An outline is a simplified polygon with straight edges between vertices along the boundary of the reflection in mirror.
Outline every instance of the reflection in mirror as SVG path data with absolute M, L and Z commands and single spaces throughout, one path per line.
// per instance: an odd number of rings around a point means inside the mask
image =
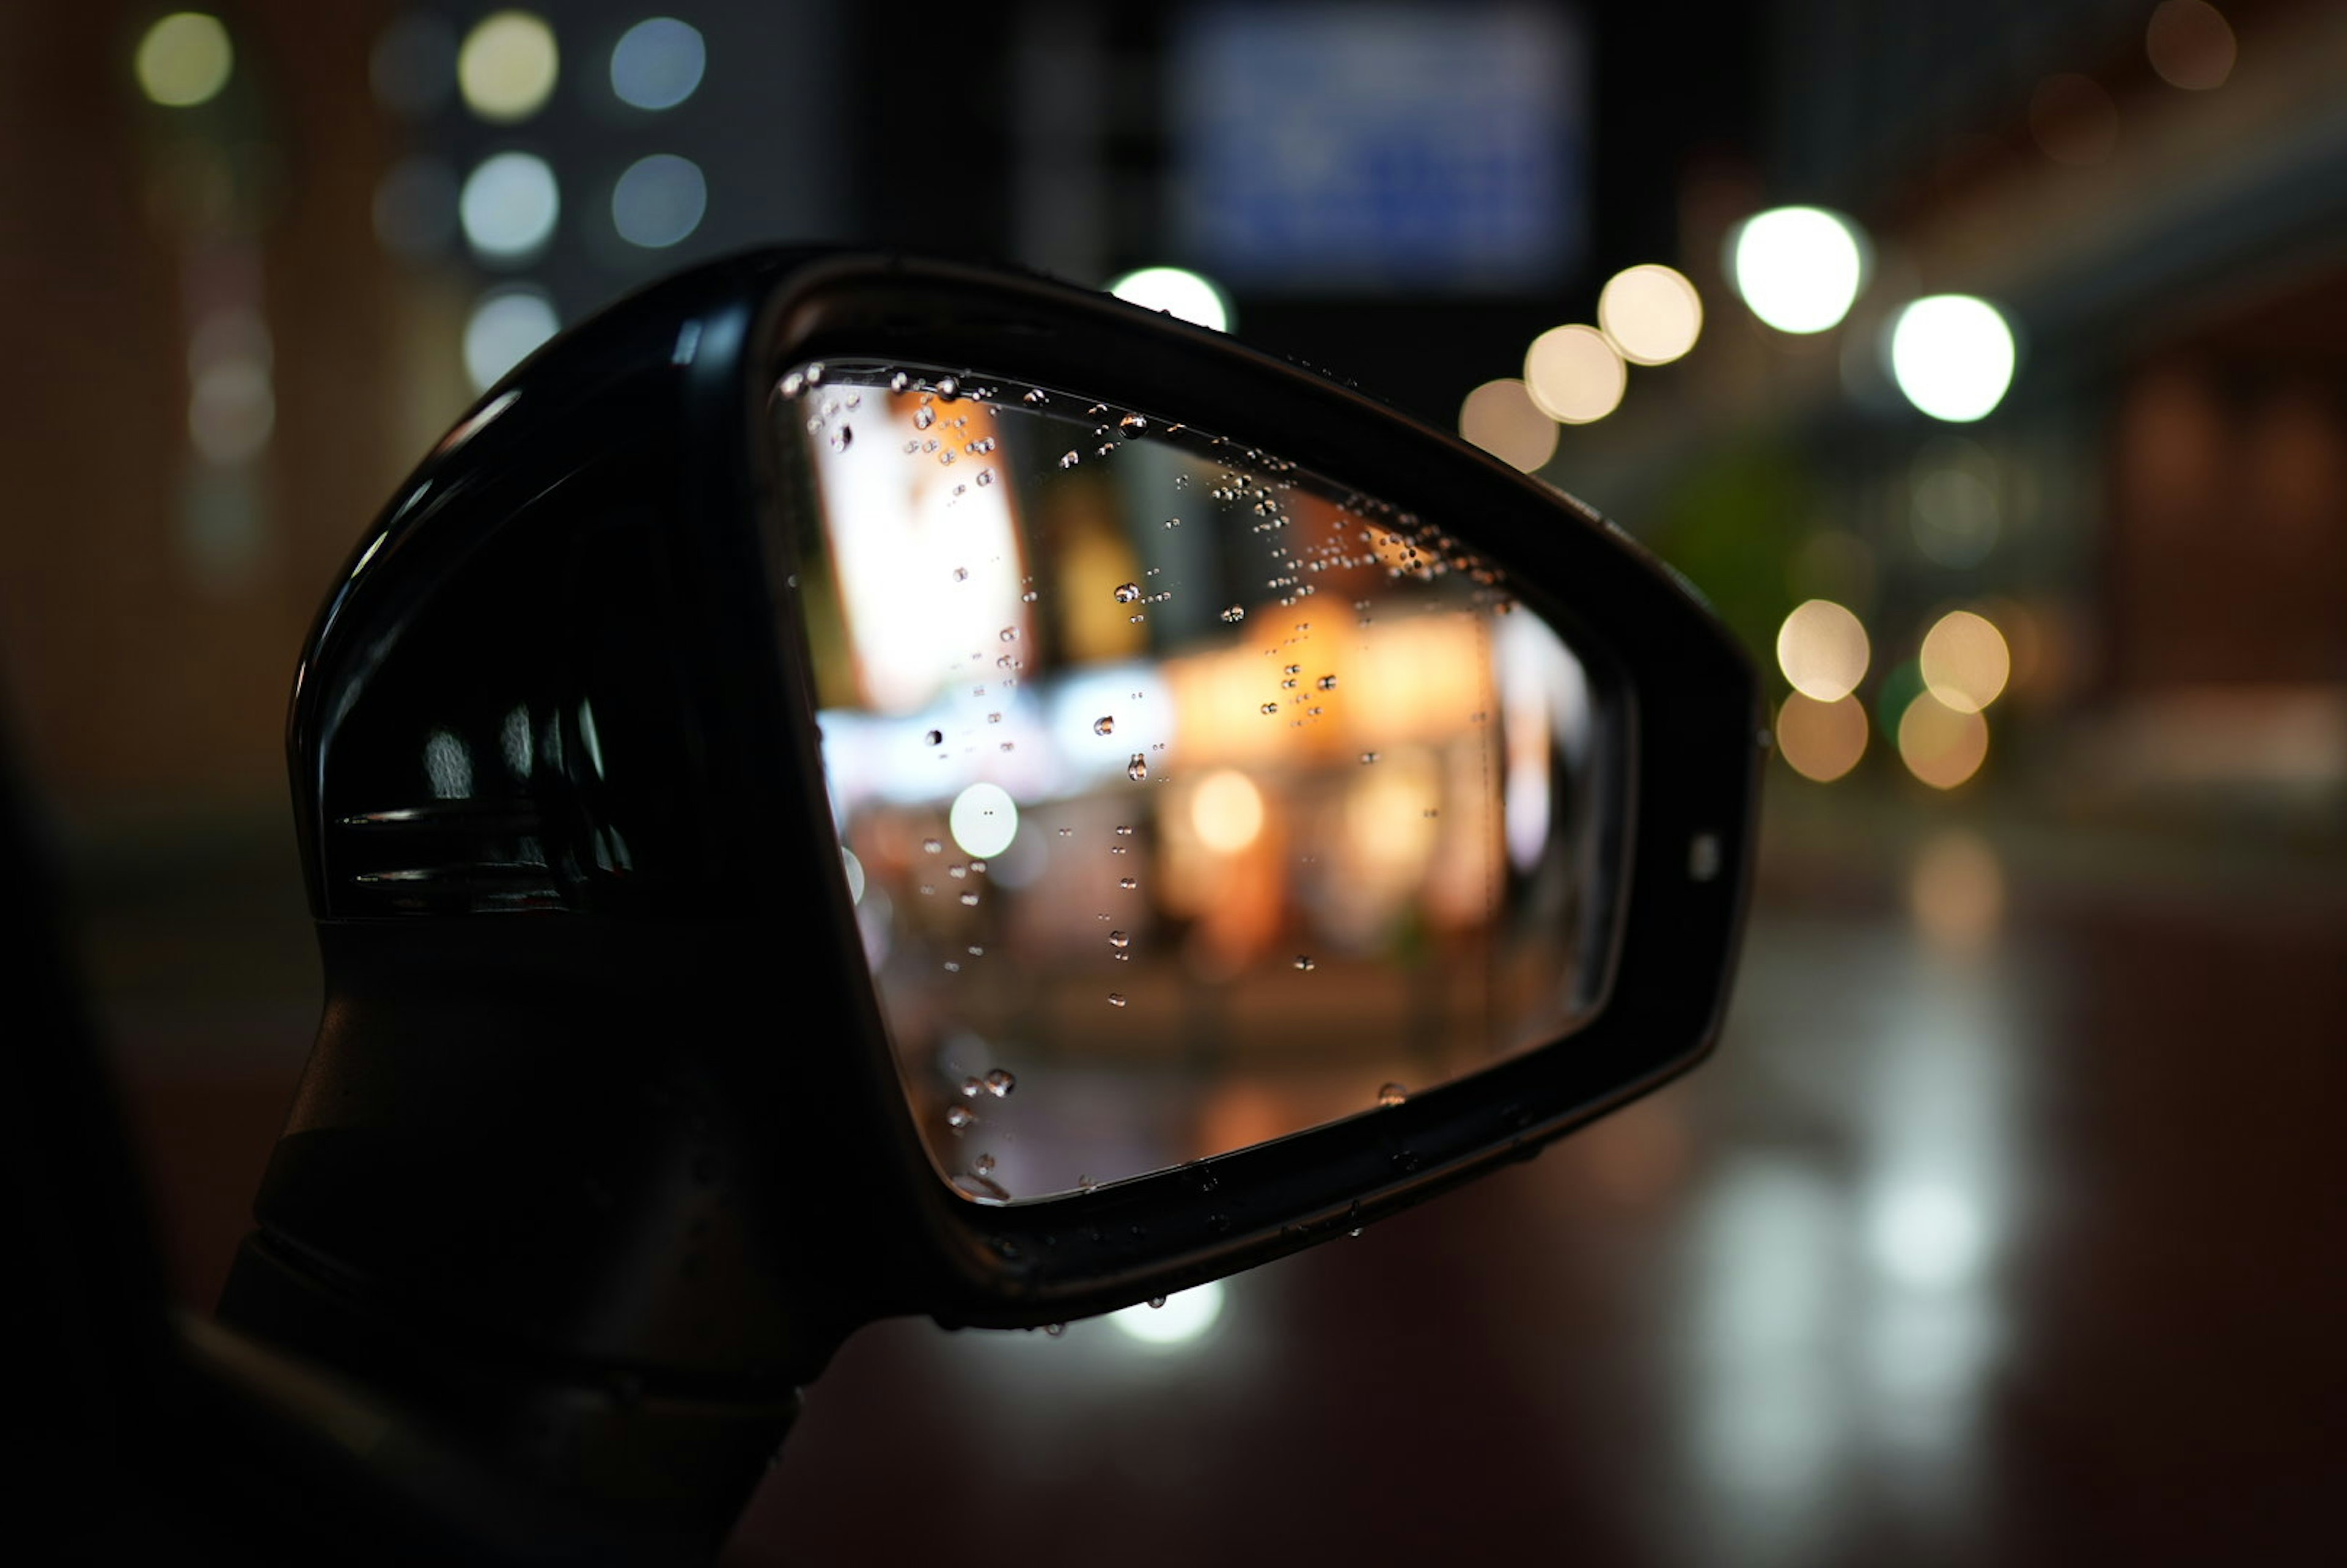
M 1594 1009 L 1612 948 L 1624 766 L 1617 702 L 1594 652 L 1516 600 L 1501 572 L 1460 544 L 1391 507 L 1231 440 L 1063 392 L 929 368 L 831 362 L 784 376 L 774 405 L 784 466 L 821 523 L 798 539 L 799 608 L 815 667 L 826 783 L 871 972 L 912 1111 L 938 1167 L 961 1192 L 988 1202 L 1050 1196 L 1242 1148 L 1390 1103 L 1569 1032 Z

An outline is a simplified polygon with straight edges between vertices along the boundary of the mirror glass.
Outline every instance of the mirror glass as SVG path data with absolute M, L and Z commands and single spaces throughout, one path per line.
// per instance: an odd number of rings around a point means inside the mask
M 1604 661 L 1517 600 L 1503 572 L 1435 526 L 1237 440 L 1058 389 L 925 366 L 834 362 L 795 369 L 776 389 L 775 439 L 814 524 L 797 528 L 798 607 L 815 665 L 827 788 L 870 968 L 911 1108 L 941 1174 L 980 1202 L 1045 1198 L 1261 1143 L 1390 1103 L 1569 1032 L 1595 1009 L 1613 948 L 1625 751 Z

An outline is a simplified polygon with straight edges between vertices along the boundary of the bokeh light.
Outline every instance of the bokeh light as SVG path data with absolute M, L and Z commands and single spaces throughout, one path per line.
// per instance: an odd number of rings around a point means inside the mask
M 1933 836 L 1923 845 L 1911 868 L 1906 890 L 1910 912 L 1926 945 L 1945 953 L 1974 953 L 1992 942 L 2003 920 L 2005 900 L 2004 876 L 1997 857 L 1975 834 L 1952 829 Z
M 1112 1314 L 1109 1320 L 1129 1337 L 1151 1345 L 1175 1345 L 1196 1339 L 1206 1333 L 1221 1317 L 1225 1298 L 1225 1286 L 1219 1282 L 1211 1282 L 1163 1298 L 1162 1307 L 1136 1306 Z
M 552 169 L 542 159 L 521 151 L 495 155 L 477 166 L 465 182 L 459 200 L 459 218 L 468 243 L 486 259 L 507 261 L 523 259 L 543 248 L 551 236 L 559 214 L 559 192 Z
M 1673 268 L 1649 262 L 1620 272 L 1604 285 L 1598 302 L 1598 323 L 1625 361 L 1641 365 L 1657 365 L 1675 361 L 1691 350 L 1700 334 L 1704 316 L 1700 297 L 1692 282 Z
M 1849 695 L 1865 676 L 1871 652 L 1866 631 L 1855 614 L 1842 605 L 1825 600 L 1810 600 L 1798 606 L 1781 623 L 1776 644 L 1778 661 L 1786 680 L 1797 692 L 1821 703 L 1830 703 Z
M 982 859 L 999 856 L 1010 846 L 1018 833 L 1019 813 L 1013 797 L 1000 786 L 985 781 L 969 785 L 956 797 L 948 811 L 948 829 L 955 843 L 968 855 Z
M 485 391 L 557 332 L 559 323 L 552 301 L 543 291 L 528 285 L 513 285 L 488 292 L 476 303 L 464 331 L 463 351 L 466 370 L 477 391 Z
M 155 104 L 176 108 L 194 107 L 211 99 L 225 87 L 233 70 L 233 48 L 225 27 L 218 18 L 204 13 L 184 12 L 169 15 L 154 23 L 141 38 L 134 56 L 134 70 L 142 91 Z
M 1525 355 L 1523 382 L 1536 407 L 1561 424 L 1586 424 L 1604 417 L 1620 405 L 1626 384 L 1626 368 L 1622 357 L 1605 335 L 1591 326 L 1577 324 L 1555 327 L 1537 336 Z
M 1952 790 L 1973 777 L 1984 761 L 1989 740 L 1986 723 L 1978 712 L 1960 712 L 1947 706 L 1926 690 L 1907 703 L 1897 728 L 1897 744 L 1902 761 L 1915 777 L 1936 789 Z
M 620 36 L 611 53 L 610 73 L 613 92 L 622 102 L 645 110 L 665 110 L 686 101 L 700 86 L 706 68 L 706 48 L 702 34 L 688 23 L 671 17 L 653 17 L 637 24 Z
M 1959 712 L 1978 712 L 1986 709 L 2003 692 L 2011 675 L 2011 658 L 2005 639 L 1993 621 L 1970 610 L 1954 610 L 1940 618 L 1928 631 L 1921 647 L 1920 664 L 1927 690 L 1944 705 Z
M 1200 273 L 1178 267 L 1151 266 L 1128 272 L 1111 282 L 1106 291 L 1118 299 L 1141 307 L 1174 315 L 1177 319 L 1220 332 L 1229 331 L 1234 316 L 1228 298 L 1219 287 Z
M 2146 50 L 2156 74 L 2172 86 L 2188 90 L 2210 90 L 2224 85 L 2235 66 L 2238 49 L 2236 36 L 2222 14 L 2203 0 L 2166 0 L 2154 11 L 2147 26 Z
M 1778 752 L 1794 771 L 1813 782 L 1829 783 L 1848 774 L 1863 756 L 1869 733 L 1864 705 L 1853 695 L 1846 695 L 1833 702 L 1819 702 L 1797 692 L 1788 695 L 1778 712 L 1775 734 Z
M 397 18 L 385 27 L 370 52 L 369 79 L 375 97 L 388 110 L 418 120 L 438 110 L 455 89 L 458 47 L 455 29 L 444 16 L 415 11 Z
M 1934 418 L 1955 423 L 1973 422 L 1986 415 L 2001 402 L 2013 379 L 2017 356 L 2014 336 L 2001 312 L 1986 302 L 1968 295 L 1930 295 L 1908 304 L 1892 319 L 1890 360 L 1900 391 L 1920 410 Z
M 466 104 L 479 118 L 496 123 L 513 123 L 528 118 L 542 108 L 551 95 L 559 75 L 559 52 L 552 30 L 543 19 L 528 12 L 510 10 L 492 14 L 477 24 L 466 36 L 457 56 L 457 82 Z
M 1529 472 L 1538 469 L 1553 457 L 1558 443 L 1558 425 L 1536 406 L 1523 383 L 1514 378 L 1501 378 L 1482 384 L 1469 394 L 1460 406 L 1458 425 L 1460 437 L 1520 470 Z
M 1265 804 L 1259 789 L 1245 774 L 1231 769 L 1220 769 L 1203 779 L 1190 799 L 1191 826 L 1205 847 L 1222 855 L 1235 854 L 1251 845 L 1259 835 L 1265 820 Z
M 630 165 L 615 184 L 610 203 L 614 226 L 624 240 L 650 250 L 674 245 L 689 236 L 699 225 L 706 210 L 707 190 L 702 169 L 690 159 L 673 154 L 653 154 Z
M 1826 331 L 1841 322 L 1861 290 L 1865 269 L 1864 255 L 1856 226 L 1839 214 L 1816 207 L 1786 207 L 1765 211 L 1745 221 L 1730 236 L 1727 272 L 1738 294 L 1759 319 L 1778 330 L 1794 334 Z

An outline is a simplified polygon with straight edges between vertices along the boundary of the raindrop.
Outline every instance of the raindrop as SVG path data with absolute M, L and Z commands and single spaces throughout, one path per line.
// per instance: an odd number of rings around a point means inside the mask
M 1022 395 L 1022 402 L 1030 405 L 1039 405 L 1048 401 L 1047 395 L 1040 388 L 1031 388 Z
M 835 453 L 845 452 L 853 440 L 852 428 L 843 425 L 829 436 L 829 448 Z
M 1332 673 L 1322 676 L 1317 683 L 1318 688 L 1323 691 L 1330 691 L 1336 689 L 1337 685 L 1337 677 Z
M 954 569 L 953 576 L 955 581 L 967 581 L 969 575 L 968 569 L 964 567 L 958 567 Z
M 1115 828 L 1115 834 L 1119 836 L 1132 836 L 1134 831 L 1131 825 L 1119 824 Z
M 1065 1331 L 1066 1325 L 1062 1323 L 1051 1323 L 1045 1326 L 1045 1332 L 1048 1337 L 1061 1337 Z
M 1065 838 L 1072 835 L 1072 828 L 1063 826 L 1058 829 L 1058 836 Z
M 1116 601 L 1120 603 L 1131 603 L 1141 598 L 1142 590 L 1137 583 L 1128 581 L 1118 586 L 1113 591 Z
M 1002 719 L 1002 714 L 999 712 L 991 712 L 987 714 L 987 722 L 991 724 L 999 724 Z
M 1030 589 L 1021 595 L 1021 602 L 1035 603 L 1039 598 L 1038 590 Z
M 1078 465 L 1081 461 L 1079 453 L 1071 449 L 1063 454 L 1059 460 L 1059 466 L 1062 470 L 1071 469 Z
M 981 1153 L 976 1156 L 972 1163 L 972 1169 L 975 1173 L 983 1176 L 989 1175 L 997 1166 L 994 1157 L 989 1153 Z
M 979 896 L 975 890 L 963 892 L 960 896 L 960 902 L 967 907 L 975 907 L 979 901 Z
M 998 1068 L 989 1071 L 985 1078 L 985 1088 L 997 1099 L 1008 1096 L 1016 1087 L 1015 1076 L 1007 1070 Z
M 1103 443 L 1096 448 L 1096 456 L 1104 457 L 1112 454 L 1115 449 L 1113 443 Z
M 975 483 L 981 487 L 987 487 L 991 485 L 993 477 L 992 470 L 982 470 L 975 477 Z
M 985 1086 L 982 1080 L 971 1075 L 964 1079 L 958 1086 L 959 1092 L 965 1099 L 973 1099 L 983 1091 Z
M 981 945 L 969 945 L 966 950 L 970 957 L 983 957 L 985 949 Z
M 1168 518 L 1163 527 L 1169 529 L 1180 527 L 1183 520 L 1178 517 Z
M 1089 1194 L 1097 1190 L 1099 1184 L 1088 1175 L 1080 1173 L 1078 1180 L 1079 1190 Z M 1093 1239 L 1099 1238 L 1096 1231 L 1092 1233 Z
M 1266 715 L 1272 715 L 1276 713 L 1278 706 L 1277 702 L 1265 702 L 1260 705 L 1259 712 Z
M 1296 675 L 1300 672 L 1301 665 L 1292 663 L 1283 667 L 1282 674 L 1291 676 Z
M 1378 1091 L 1378 1101 L 1380 1107 L 1389 1108 L 1404 1104 L 1408 1099 L 1408 1091 L 1400 1083 L 1389 1081 L 1383 1084 Z
M 794 372 L 782 378 L 778 390 L 784 398 L 797 398 L 806 386 L 805 377 L 798 372 Z
M 1092 728 L 1094 734 L 1105 736 L 1113 733 L 1114 725 L 1113 716 L 1104 715 L 1095 721 Z
M 1127 1006 L 1127 999 L 1121 993 L 1111 992 L 1108 996 L 1107 999 L 1110 1005 L 1120 1009 Z
M 906 372 L 898 371 L 892 375 L 888 384 L 890 389 L 893 393 L 903 394 L 911 387 L 911 378 Z
M 1226 623 L 1235 623 L 1243 620 L 1245 614 L 1244 607 L 1234 605 L 1222 611 L 1220 619 Z
M 1134 782 L 1143 782 L 1148 775 L 1147 763 L 1144 754 L 1136 753 L 1133 754 L 1126 769 L 1127 776 Z
M 1190 483 L 1188 475 L 1175 475 L 1174 481 L 1174 487 L 1178 490 L 1186 489 Z
M 1317 966 L 1313 958 L 1308 955 L 1300 954 L 1295 958 L 1294 967 L 1299 971 L 1308 972 L 1315 969 Z
M 1161 1295 L 1149 1299 L 1147 1305 L 1153 1309 L 1161 1309 L 1165 1306 L 1167 1297 Z
M 943 847 L 941 841 L 934 837 L 923 839 L 922 846 L 925 852 L 932 855 L 941 853 Z
M 937 384 L 937 392 L 939 396 L 948 400 L 953 400 L 958 395 L 960 386 L 957 378 L 948 375 L 940 378 Z
M 1136 413 L 1128 413 L 1119 422 L 1119 427 L 1129 434 L 1139 432 L 1146 428 L 1146 420 Z
M 926 430 L 931 427 L 936 416 L 934 408 L 924 405 L 916 411 L 914 421 L 917 429 Z
M 942 965 L 945 971 L 950 973 L 959 973 L 961 967 L 958 961 L 948 960 Z
M 946 1118 L 948 1126 L 958 1133 L 977 1120 L 975 1114 L 963 1106 L 956 1105 L 948 1108 Z
M 944 738 L 941 731 L 937 729 L 930 729 L 927 733 L 925 737 L 928 744 L 934 746 L 941 744 Z
M 1109 936 L 1109 941 L 1112 948 L 1120 950 L 1127 948 L 1130 944 L 1130 936 L 1122 929 L 1112 930 Z
M 1372 750 L 1360 753 L 1359 761 L 1364 765 L 1373 764 L 1379 760 L 1379 754 Z
M 1018 640 L 1019 634 L 1017 627 L 1004 627 L 999 634 L 999 641 L 1005 642 L 1011 642 Z
M 1122 890 L 1133 890 L 1137 888 L 1137 880 L 1130 876 L 1119 879 L 1118 886 Z

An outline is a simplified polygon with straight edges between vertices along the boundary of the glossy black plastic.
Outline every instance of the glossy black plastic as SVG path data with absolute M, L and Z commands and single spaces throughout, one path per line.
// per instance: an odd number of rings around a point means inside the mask
M 1547 1142 L 1694 1063 L 1716 1034 L 1745 897 L 1762 718 L 1746 661 L 1683 584 L 1584 507 L 1342 385 L 1207 332 L 1042 280 L 904 258 L 784 251 L 719 262 L 638 295 L 553 343 L 485 398 L 404 486 L 323 612 L 302 659 L 289 733 L 297 815 L 329 989 L 317 1048 L 265 1183 L 223 1316 L 470 1428 L 532 1484 L 594 1494 L 598 1462 L 619 1467 L 647 1518 L 723 1523 L 786 1424 L 793 1393 L 858 1324 L 911 1311 L 953 1324 L 1032 1326 L 1135 1303 L 1341 1234 Z M 826 354 L 973 367 L 1220 430 L 1410 509 L 1502 566 L 1522 599 L 1616 666 L 1633 753 L 1619 962 L 1602 1013 L 1571 1038 L 1385 1111 L 1083 1195 L 1007 1207 L 974 1204 L 938 1180 L 909 1120 L 856 937 L 821 783 L 807 659 L 792 608 L 797 552 L 819 547 L 764 432 L 776 376 Z M 646 1483 L 641 1467 L 692 1431 L 706 1447 L 692 1473 Z

